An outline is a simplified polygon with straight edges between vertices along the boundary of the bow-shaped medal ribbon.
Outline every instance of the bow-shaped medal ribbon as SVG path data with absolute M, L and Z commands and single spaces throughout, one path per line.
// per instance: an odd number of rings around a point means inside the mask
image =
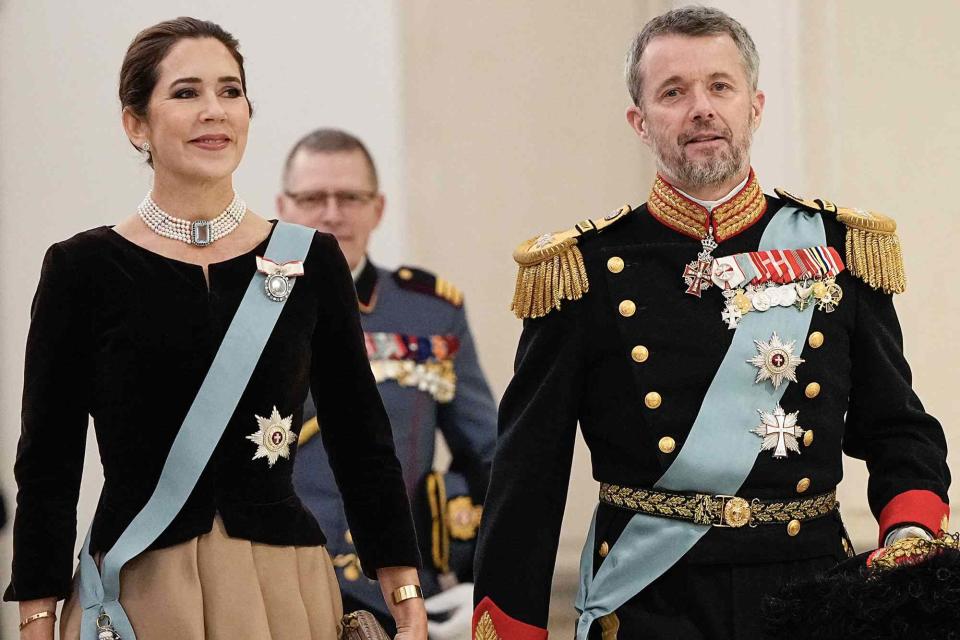
M 282 302 L 290 295 L 294 282 L 290 279 L 304 274 L 303 261 L 291 261 L 279 264 L 262 256 L 257 256 L 257 270 L 266 275 L 265 286 L 265 293 L 273 301 Z

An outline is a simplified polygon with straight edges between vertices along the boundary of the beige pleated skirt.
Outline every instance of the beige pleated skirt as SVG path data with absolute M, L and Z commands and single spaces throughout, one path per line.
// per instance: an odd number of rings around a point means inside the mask
M 147 552 L 131 560 L 121 571 L 121 602 L 139 640 L 336 640 L 342 613 L 342 603 L 332 563 L 324 547 L 272 546 L 229 537 L 219 516 L 215 518 L 211 532 L 175 546 Z M 82 611 L 76 589 L 61 611 L 60 637 L 64 640 L 79 640 Z

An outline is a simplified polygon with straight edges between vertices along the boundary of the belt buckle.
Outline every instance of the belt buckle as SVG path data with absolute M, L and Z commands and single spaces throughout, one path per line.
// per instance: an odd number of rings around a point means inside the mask
M 714 511 L 714 516 L 715 520 L 711 522 L 711 526 L 722 528 L 740 528 L 749 524 L 752 519 L 752 511 L 750 503 L 746 499 L 735 496 L 719 494 L 712 496 L 712 499 L 720 501 L 720 508 Z

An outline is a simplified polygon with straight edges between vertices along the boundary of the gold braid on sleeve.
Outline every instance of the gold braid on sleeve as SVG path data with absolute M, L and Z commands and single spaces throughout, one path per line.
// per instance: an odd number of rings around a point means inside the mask
M 482 615 L 477 623 L 474 636 L 474 640 L 502 640 L 495 627 L 490 613 L 486 610 Z

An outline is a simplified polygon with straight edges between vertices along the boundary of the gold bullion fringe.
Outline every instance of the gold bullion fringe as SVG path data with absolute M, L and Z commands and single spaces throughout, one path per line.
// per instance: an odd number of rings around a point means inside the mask
M 511 309 L 519 319 L 544 317 L 552 309 L 560 310 L 562 300 L 578 300 L 590 289 L 582 253 L 574 243 L 563 251 L 537 264 L 519 267 Z
M 846 255 L 847 267 L 854 276 L 858 277 L 874 288 L 889 293 L 904 293 L 906 285 L 906 280 L 900 243 L 896 234 L 879 232 L 852 227 L 848 227 L 846 237 Z

